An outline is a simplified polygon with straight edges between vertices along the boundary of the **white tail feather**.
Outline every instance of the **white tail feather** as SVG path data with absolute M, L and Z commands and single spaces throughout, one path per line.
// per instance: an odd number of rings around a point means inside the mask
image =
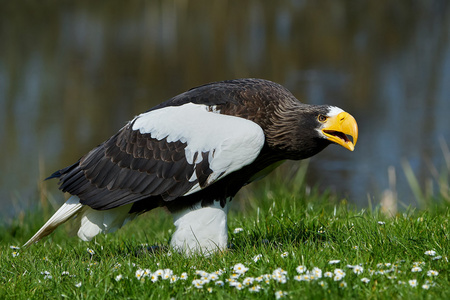
M 24 244 L 25 247 L 37 242 L 54 231 L 58 226 L 65 222 L 70 218 L 76 215 L 84 205 L 79 202 L 79 198 L 75 196 L 71 196 L 58 210 L 44 225 L 33 237 Z
M 61 207 L 30 240 L 25 243 L 24 246 L 28 246 L 33 243 L 37 242 L 54 231 L 58 226 L 67 221 L 72 217 L 78 216 L 77 221 L 78 219 L 78 237 L 85 241 L 89 241 L 98 234 L 102 232 L 105 233 L 114 232 L 129 221 L 135 218 L 136 214 L 129 214 L 132 204 L 127 205 L 103 211 L 95 210 L 83 204 L 79 203 L 79 198 L 75 196 L 71 196 Z

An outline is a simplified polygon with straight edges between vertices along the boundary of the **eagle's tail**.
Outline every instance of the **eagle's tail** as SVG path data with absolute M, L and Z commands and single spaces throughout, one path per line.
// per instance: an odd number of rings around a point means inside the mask
M 62 206 L 45 224 L 31 239 L 24 244 L 25 247 L 37 242 L 54 231 L 57 227 L 67 221 L 71 218 L 77 216 L 76 225 L 77 234 L 79 238 L 85 241 L 90 241 L 93 237 L 102 232 L 106 234 L 107 233 L 113 232 L 120 228 L 126 223 L 136 217 L 137 213 L 129 213 L 132 204 L 125 205 L 108 210 L 95 210 L 86 205 L 80 204 L 80 199 L 76 196 L 71 196 Z
M 79 202 L 79 198 L 75 196 L 71 196 L 58 210 L 44 225 L 37 233 L 24 244 L 24 248 L 25 247 L 37 242 L 54 231 L 57 227 L 65 222 L 72 217 L 76 215 L 82 209 L 84 205 Z

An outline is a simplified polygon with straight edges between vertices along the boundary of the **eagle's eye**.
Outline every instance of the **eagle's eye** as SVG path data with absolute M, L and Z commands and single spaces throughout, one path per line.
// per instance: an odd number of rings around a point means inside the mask
M 324 122 L 327 120 L 327 117 L 323 115 L 319 115 L 318 117 L 318 121 L 323 123 Z

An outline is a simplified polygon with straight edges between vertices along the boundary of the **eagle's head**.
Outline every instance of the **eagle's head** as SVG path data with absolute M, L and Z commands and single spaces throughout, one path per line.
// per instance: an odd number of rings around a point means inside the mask
M 295 99 L 295 102 L 291 102 L 286 106 L 281 106 L 274 115 L 276 119 L 271 122 L 271 126 L 266 129 L 266 139 L 269 147 L 276 149 L 282 150 L 289 159 L 300 160 L 315 155 L 326 147 L 331 144 L 337 144 L 351 151 L 353 151 L 358 138 L 358 127 L 355 118 L 348 113 L 337 107 L 328 105 L 311 105 L 301 103 Z

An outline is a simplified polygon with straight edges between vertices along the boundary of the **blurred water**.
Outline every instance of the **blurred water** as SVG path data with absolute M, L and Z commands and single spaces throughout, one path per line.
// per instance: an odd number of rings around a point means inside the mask
M 302 101 L 316 104 L 327 103 L 339 106 L 356 116 L 360 129 L 360 138 L 354 153 L 332 145 L 311 161 L 308 177 L 309 184 L 332 189 L 360 206 L 366 206 L 368 194 L 377 202 L 382 191 L 388 188 L 387 170 L 390 165 L 397 169 L 399 199 L 407 204 L 415 204 L 401 168 L 401 160 L 408 160 L 423 183 L 430 175 L 429 163 L 440 169 L 445 161 L 438 142 L 440 137 L 450 144 L 450 42 L 450 6 L 447 1 L 282 1 L 180 1 L 127 2 L 111 1 L 102 4 L 80 1 L 71 4 L 27 1 L 1 2 L 0 7 L 0 144 L 0 216 L 13 217 L 21 210 L 31 208 L 39 201 L 42 179 L 56 170 L 72 163 L 89 150 L 113 134 L 128 120 L 156 104 L 190 88 L 207 82 L 244 77 L 266 78 L 285 85 Z M 56 194 L 56 181 L 45 182 L 45 187 L 62 203 L 62 195 Z

